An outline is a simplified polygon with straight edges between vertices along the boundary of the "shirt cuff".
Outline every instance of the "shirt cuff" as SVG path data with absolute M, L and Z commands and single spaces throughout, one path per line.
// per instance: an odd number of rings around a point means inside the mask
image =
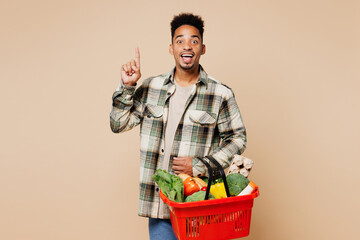
M 208 173 L 206 166 L 197 158 L 193 158 L 193 177 L 207 176 L 207 171 Z
M 121 81 L 117 89 L 116 88 L 116 92 L 127 95 L 133 95 L 135 91 L 136 87 L 137 84 L 133 85 L 135 86 L 130 86 L 126 85 Z

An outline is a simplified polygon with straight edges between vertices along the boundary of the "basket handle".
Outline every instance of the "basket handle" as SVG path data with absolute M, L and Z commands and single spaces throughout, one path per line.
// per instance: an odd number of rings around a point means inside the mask
M 226 180 L 226 176 L 222 166 L 219 163 L 216 159 L 209 155 L 204 157 L 208 159 L 215 165 L 216 165 L 216 169 L 219 173 L 220 172 L 221 177 L 223 180 L 227 196 L 227 197 L 231 197 L 230 196 L 228 185 Z M 204 201 L 205 200 L 207 200 L 209 195 L 210 190 L 213 179 L 213 177 L 215 181 L 215 174 L 212 167 L 211 168 L 210 164 L 203 159 L 201 158 L 199 158 L 204 164 L 208 169 L 209 178 L 208 181 L 208 186 L 206 192 Z
M 211 184 L 213 179 L 212 168 L 209 164 L 209 163 L 204 160 L 203 158 L 199 158 L 204 164 L 208 169 L 209 176 L 208 181 L 208 187 L 206 189 L 205 199 L 203 200 L 208 200 Z

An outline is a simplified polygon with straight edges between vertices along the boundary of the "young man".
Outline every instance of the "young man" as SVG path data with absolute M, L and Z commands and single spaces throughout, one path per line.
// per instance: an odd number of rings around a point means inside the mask
M 169 48 L 170 54 L 174 56 L 175 68 L 168 73 L 146 79 L 136 90 L 136 83 L 141 78 L 140 67 L 140 55 L 138 47 L 135 52 L 135 58 L 122 66 L 120 86 L 113 95 L 113 105 L 110 116 L 111 130 L 116 133 L 127 131 L 140 124 L 141 145 L 140 150 L 140 193 L 139 216 L 149 217 L 149 225 L 150 239 L 176 239 L 172 230 L 167 206 L 159 199 L 159 189 L 151 178 L 157 169 L 163 169 L 174 174 L 184 173 L 194 176 L 200 176 L 207 175 L 207 169 L 199 159 L 208 155 L 213 156 L 224 168 L 228 166 L 235 154 L 240 154 L 245 150 L 246 142 L 246 134 L 239 109 L 234 97 L 232 90 L 207 74 L 199 63 L 201 55 L 205 54 L 206 50 L 203 40 L 203 21 L 201 17 L 190 14 L 181 14 L 174 17 L 171 23 L 172 42 Z

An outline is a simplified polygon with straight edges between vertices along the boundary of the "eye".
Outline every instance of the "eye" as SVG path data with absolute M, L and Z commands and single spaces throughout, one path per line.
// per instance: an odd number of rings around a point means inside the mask
M 177 43 L 181 44 L 182 42 L 182 40 L 177 40 Z
M 193 44 L 197 44 L 198 42 L 198 40 L 193 40 L 192 42 Z

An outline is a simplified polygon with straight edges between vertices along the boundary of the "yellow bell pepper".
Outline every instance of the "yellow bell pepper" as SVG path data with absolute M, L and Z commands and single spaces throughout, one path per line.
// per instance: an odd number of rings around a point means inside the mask
M 210 193 L 214 195 L 215 199 L 226 198 L 227 196 L 224 184 L 224 182 L 218 182 L 216 183 L 212 185 L 211 185 L 210 189 Z

